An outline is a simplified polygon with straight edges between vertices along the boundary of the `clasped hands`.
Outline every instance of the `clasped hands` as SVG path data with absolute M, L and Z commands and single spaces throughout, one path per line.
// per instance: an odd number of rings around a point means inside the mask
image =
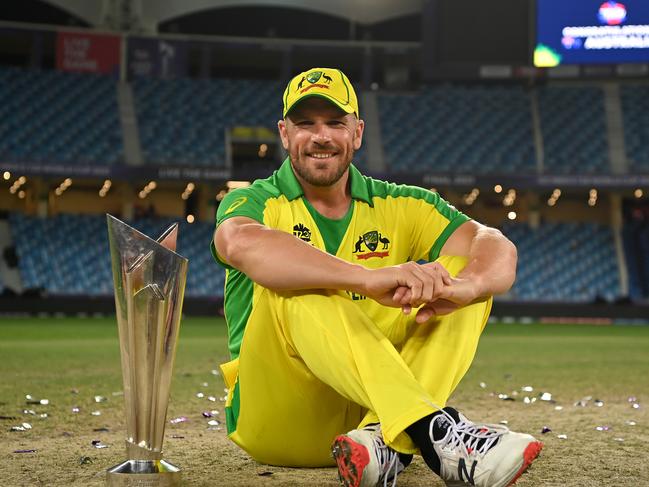
M 479 296 L 476 281 L 466 276 L 452 277 L 443 265 L 438 262 L 419 264 L 415 262 L 408 262 L 403 264 L 369 271 L 365 294 L 369 297 L 386 306 L 402 308 L 404 314 L 409 314 L 418 307 L 415 319 L 417 323 L 423 323 L 434 316 L 447 314 L 475 300 Z

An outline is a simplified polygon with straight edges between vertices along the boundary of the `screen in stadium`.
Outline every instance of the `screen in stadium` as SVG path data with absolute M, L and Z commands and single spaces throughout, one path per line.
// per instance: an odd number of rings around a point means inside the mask
M 552 67 L 561 64 L 591 64 L 614 63 L 645 62 L 649 61 L 649 1 L 645 0 L 604 1 L 600 0 L 537 0 L 536 42 L 534 56 L 534 64 L 538 67 Z

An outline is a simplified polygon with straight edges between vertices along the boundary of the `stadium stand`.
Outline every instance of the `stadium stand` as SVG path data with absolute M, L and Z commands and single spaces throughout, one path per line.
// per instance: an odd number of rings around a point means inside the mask
M 543 87 L 538 90 L 539 107 L 544 146 L 544 172 L 554 174 L 593 174 L 611 172 L 608 160 L 608 147 L 603 94 L 601 88 L 584 86 L 574 87 Z
M 502 230 L 517 246 L 519 254 L 517 280 L 511 292 L 511 297 L 516 300 L 527 301 L 566 302 L 593 302 L 599 299 L 613 301 L 620 296 L 619 274 L 615 252 L 613 234 L 610 227 L 591 223 L 545 223 L 534 229 L 526 224 L 519 223 L 506 225 Z
M 88 165 L 109 165 L 119 162 L 123 156 L 122 132 L 118 114 L 115 80 L 106 76 L 65 73 L 54 71 L 34 71 L 8 67 L 0 67 L 0 155 L 4 160 L 21 163 Z
M 24 288 L 43 289 L 52 294 L 71 295 L 112 295 L 113 287 L 105 217 L 64 214 L 45 219 L 12 213 L 10 220 L 20 261 L 20 269 Z M 186 296 L 222 296 L 223 291 L 224 273 L 211 259 L 208 249 L 213 229 L 210 223 L 180 224 L 178 252 L 189 259 L 189 266 Z M 134 227 L 155 238 L 161 234 L 173 221 L 169 219 L 149 219 L 136 220 L 132 223 Z
M 183 79 L 173 80 L 146 79 L 136 81 L 134 85 L 140 137 L 145 159 L 149 163 L 164 165 L 172 164 L 220 167 L 225 166 L 225 127 L 244 126 L 261 126 L 275 130 L 277 121 L 281 116 L 281 101 L 277 95 L 284 88 L 277 82 L 258 80 L 232 80 L 228 79 L 198 80 Z
M 512 298 L 523 301 L 588 302 L 601 298 L 611 301 L 620 296 L 620 287 L 612 234 L 610 227 L 584 223 L 574 224 L 547 223 L 534 230 L 526 224 L 510 224 L 503 229 L 519 248 L 519 266 L 517 282 L 511 293 Z M 46 220 L 12 212 L 10 219 L 20 260 L 20 269 L 24 288 L 41 288 L 54 295 L 112 295 L 112 277 L 104 216 L 60 215 Z M 223 293 L 224 273 L 212 260 L 207 248 L 213 228 L 210 223 L 182 224 L 179 230 L 178 252 L 190 260 L 186 295 L 196 297 L 221 297 Z M 158 236 L 174 221 L 166 218 L 143 218 L 132 222 L 134 227 L 150 236 Z M 649 233 L 645 227 L 645 247 L 649 249 Z
M 620 90 L 623 113 L 624 134 L 627 156 L 629 164 L 629 171 L 636 173 L 649 173 L 649 85 L 622 85 Z
M 536 171 L 529 98 L 521 86 L 497 86 L 477 85 L 461 86 L 437 85 L 425 87 L 419 94 L 381 94 L 379 100 L 381 131 L 386 159 L 391 172 L 429 171 L 473 174 L 519 172 L 531 173 Z

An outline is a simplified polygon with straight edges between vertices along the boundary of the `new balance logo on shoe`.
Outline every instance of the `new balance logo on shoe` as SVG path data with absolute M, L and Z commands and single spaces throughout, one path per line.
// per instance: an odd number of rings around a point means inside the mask
M 446 407 L 431 419 L 429 434 L 433 449 L 440 462 L 440 476 L 448 487 L 457 487 L 469 485 L 480 487 L 511 487 L 541 451 L 542 444 L 529 435 L 513 432 L 501 425 L 474 423 L 453 408 Z
M 475 460 L 473 461 L 470 473 L 467 469 L 466 463 L 464 458 L 460 458 L 458 462 L 458 475 L 460 480 L 467 482 L 471 485 L 475 486 L 475 481 L 474 476 L 476 468 L 478 462 Z

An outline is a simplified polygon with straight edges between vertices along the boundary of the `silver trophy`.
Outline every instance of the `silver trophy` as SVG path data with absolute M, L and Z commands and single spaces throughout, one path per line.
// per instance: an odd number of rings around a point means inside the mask
M 162 459 L 162 448 L 173 365 L 178 337 L 187 270 L 188 260 L 175 252 L 178 229 L 178 224 L 172 225 L 155 241 L 112 216 L 107 214 L 108 232 L 111 256 L 124 388 L 127 460 L 107 470 L 107 486 L 167 487 L 180 485 L 181 477 L 180 469 Z

